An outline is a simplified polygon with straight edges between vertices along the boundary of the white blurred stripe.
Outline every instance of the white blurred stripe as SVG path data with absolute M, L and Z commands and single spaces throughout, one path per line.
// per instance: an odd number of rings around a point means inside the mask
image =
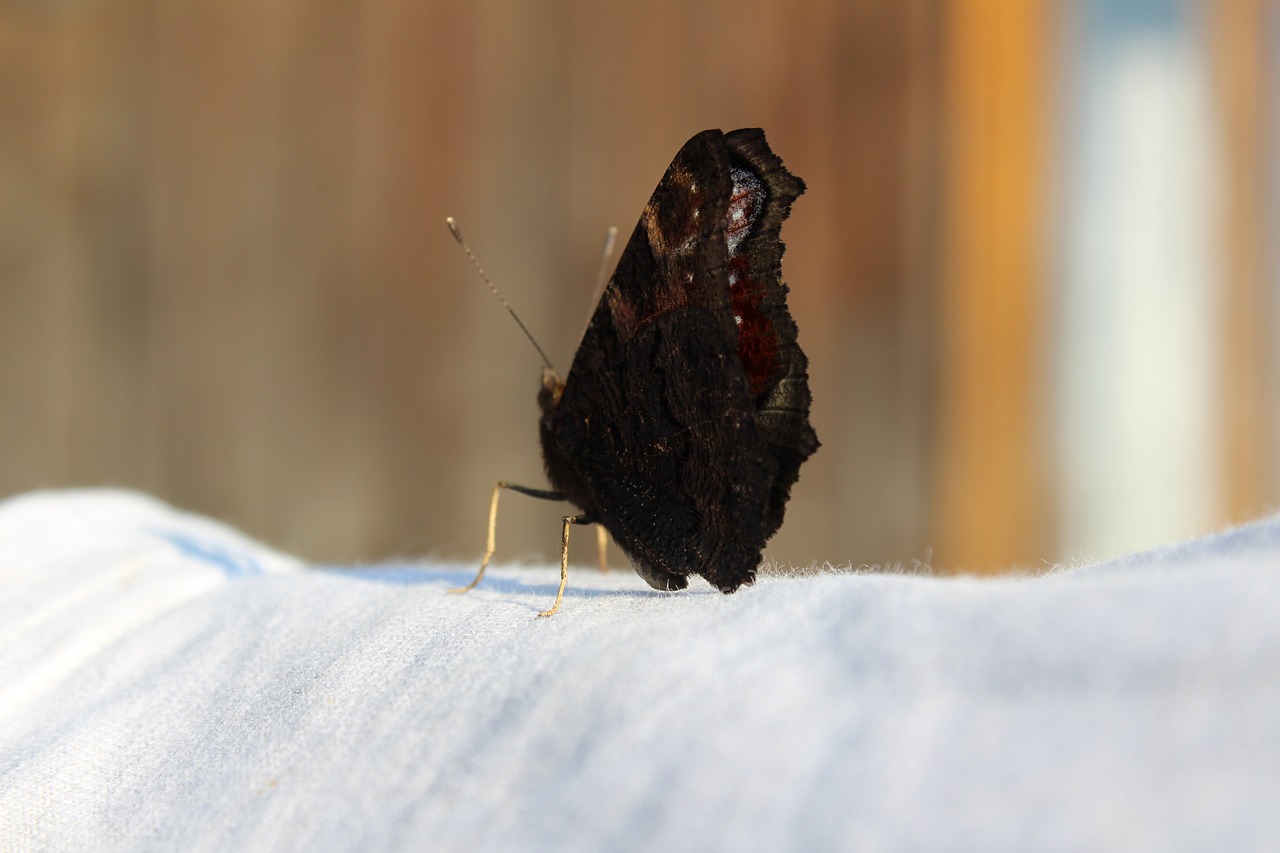
M 1216 464 L 1219 423 L 1218 381 L 1221 289 L 1215 252 L 1217 190 L 1206 58 L 1194 20 L 1174 5 L 1143 3 L 1127 16 L 1099 4 L 1086 5 L 1080 35 L 1068 54 L 1070 86 L 1062 144 L 1065 184 L 1061 189 L 1064 211 L 1055 322 L 1053 402 L 1057 437 L 1059 540 L 1063 554 L 1098 558 L 1209 530 L 1220 518 L 1223 485 Z

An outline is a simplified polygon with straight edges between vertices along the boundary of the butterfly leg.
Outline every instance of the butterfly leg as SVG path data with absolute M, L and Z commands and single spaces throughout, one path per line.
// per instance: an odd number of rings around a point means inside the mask
M 550 609 L 539 613 L 539 616 L 547 617 L 552 615 L 558 611 L 567 583 L 567 566 L 569 542 L 569 531 L 571 525 L 586 525 L 595 523 L 595 519 L 587 514 L 577 516 L 567 516 L 563 517 L 562 542 L 561 577 L 560 584 L 555 601 Z
M 597 523 L 596 526 L 598 550 L 599 568 L 602 573 L 608 573 L 607 556 L 607 549 L 608 541 L 607 532 L 603 525 Z
M 535 489 L 499 480 L 495 486 L 492 495 L 488 521 L 488 529 L 486 550 L 479 570 L 475 578 L 467 586 L 449 589 L 449 593 L 465 593 L 474 588 L 482 579 L 495 550 L 496 519 L 499 497 L 503 489 L 508 489 L 532 497 L 548 500 L 564 500 L 563 495 L 554 491 Z

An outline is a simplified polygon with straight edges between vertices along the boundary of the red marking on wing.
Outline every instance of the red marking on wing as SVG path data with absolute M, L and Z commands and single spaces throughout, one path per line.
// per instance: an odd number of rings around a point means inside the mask
M 738 352 L 754 396 L 763 393 L 773 382 L 778 367 L 778 349 L 777 336 L 771 321 L 762 309 L 763 288 L 759 283 L 750 279 L 748 260 L 745 256 L 734 256 L 729 265 L 731 278 L 730 295 L 738 331 Z

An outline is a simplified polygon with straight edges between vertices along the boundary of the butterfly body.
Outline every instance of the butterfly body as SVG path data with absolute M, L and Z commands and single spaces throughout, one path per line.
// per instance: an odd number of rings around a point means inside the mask
M 596 308 L 567 376 L 563 380 L 547 371 L 539 395 L 541 440 L 547 476 L 556 490 L 609 531 L 642 577 L 657 589 L 684 589 L 689 574 L 699 574 L 726 594 L 754 580 L 764 544 L 779 526 L 800 466 L 819 446 L 809 420 L 808 362 L 799 347 L 781 276 L 781 224 L 804 186 L 769 148 L 760 130 L 748 129 L 724 134 L 715 129 L 696 135 L 680 150 L 649 201 Z

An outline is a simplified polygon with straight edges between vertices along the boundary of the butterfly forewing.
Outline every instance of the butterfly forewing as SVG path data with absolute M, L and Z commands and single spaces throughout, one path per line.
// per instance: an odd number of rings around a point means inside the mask
M 663 589 L 683 588 L 688 574 L 699 574 L 726 593 L 753 579 L 765 542 L 780 524 L 786 496 L 802 462 L 818 445 L 808 424 L 808 386 L 780 275 L 779 225 L 804 185 L 788 174 L 757 131 L 707 131 L 692 138 L 677 155 L 650 199 L 594 314 L 563 386 L 542 396 L 541 437 L 549 479 L 570 500 L 605 526 L 649 583 Z

